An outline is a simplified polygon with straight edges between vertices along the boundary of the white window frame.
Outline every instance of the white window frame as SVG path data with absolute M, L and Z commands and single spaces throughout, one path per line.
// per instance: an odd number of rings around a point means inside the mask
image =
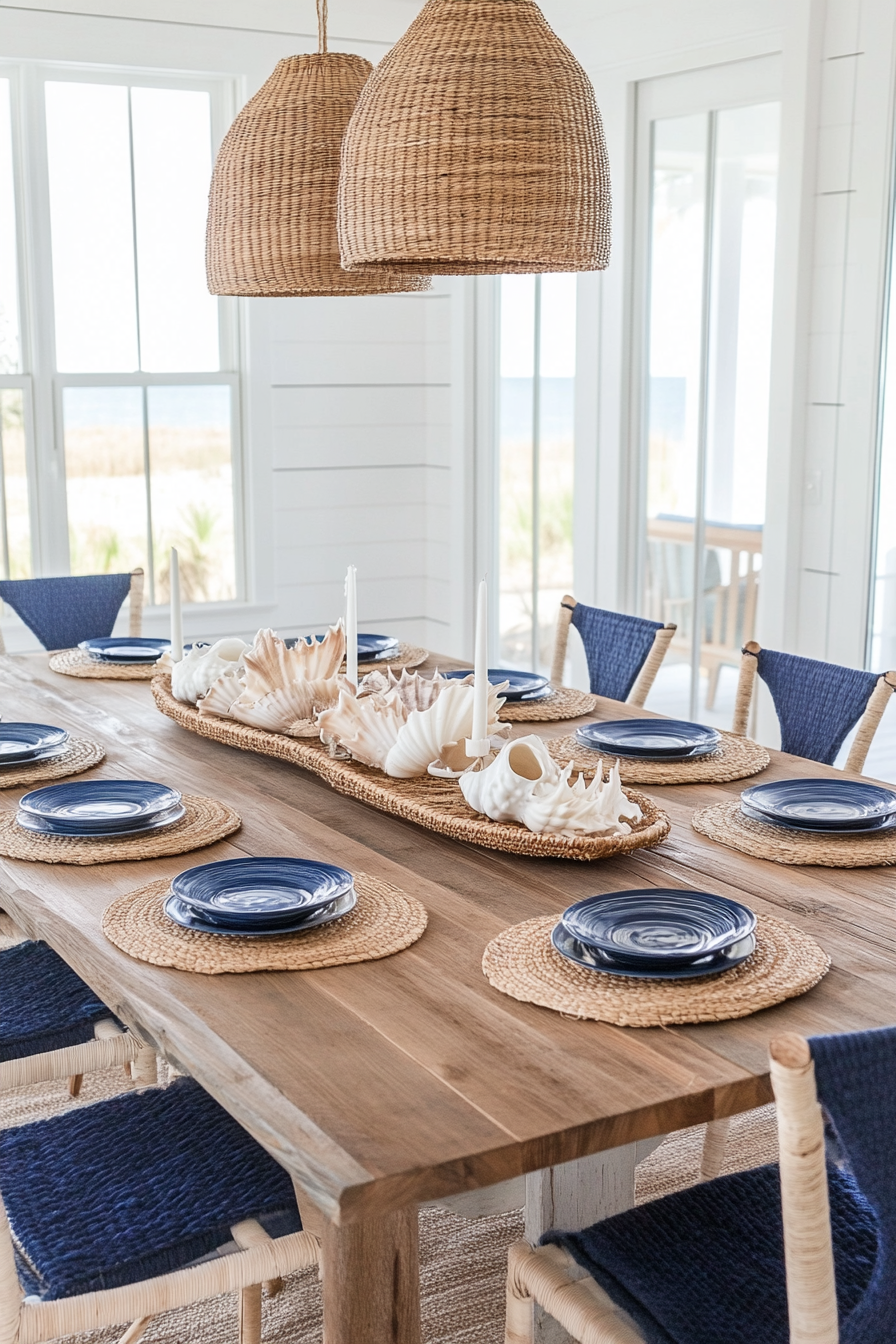
M 26 446 L 32 533 L 32 559 L 34 576 L 69 572 L 69 553 L 62 406 L 64 388 L 83 386 L 228 386 L 231 390 L 231 437 L 236 595 L 232 601 L 195 604 L 194 613 L 212 613 L 247 604 L 247 499 L 244 451 L 244 326 L 239 299 L 218 298 L 220 370 L 170 373 L 59 373 L 55 361 L 55 334 L 44 86 L 47 80 L 203 91 L 210 95 L 213 157 L 237 110 L 237 81 L 231 76 L 176 74 L 135 66 L 0 59 L 0 77 L 10 80 L 10 92 L 18 245 L 20 373 L 0 376 L 0 387 L 22 387 L 25 407 Z M 162 614 L 164 604 L 151 609 Z

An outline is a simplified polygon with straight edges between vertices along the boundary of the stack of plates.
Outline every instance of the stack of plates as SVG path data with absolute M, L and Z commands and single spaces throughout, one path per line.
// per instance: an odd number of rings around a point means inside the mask
M 294 858 L 245 858 L 201 865 L 179 874 L 173 881 L 164 909 L 171 920 L 188 929 L 227 936 L 274 936 L 302 932 L 331 922 L 348 913 L 358 901 L 350 872 L 328 864 Z
M 741 795 L 741 812 L 750 818 L 787 829 L 834 835 L 869 834 L 896 829 L 896 792 L 885 787 L 844 779 L 795 779 L 758 785 L 744 790 Z
M 503 699 L 508 702 L 539 701 L 551 695 L 552 689 L 548 678 L 537 674 L 509 669 L 498 669 L 488 668 L 489 684 L 498 686 L 508 682 L 508 687 L 500 692 Z M 443 673 L 446 678 L 461 679 L 471 675 L 470 670 L 456 670 Z
M 576 729 L 576 740 L 585 746 L 609 755 L 639 759 L 674 762 L 702 757 L 717 750 L 721 739 L 717 730 L 699 724 L 668 719 L 653 719 L 642 718 L 592 723 Z
M 357 637 L 358 663 L 366 663 L 389 660 L 398 657 L 400 647 L 398 638 L 386 635 L 366 633 L 358 633 Z M 290 647 L 294 647 L 300 640 L 296 639 L 288 639 L 284 642 Z M 325 637 L 321 633 L 313 637 L 320 643 Z
M 93 780 L 54 785 L 28 793 L 20 799 L 16 822 L 24 829 L 41 834 L 84 838 L 121 838 L 160 830 L 177 822 L 185 815 L 180 793 L 158 783 L 130 780 Z
M 170 648 L 170 640 L 163 638 L 109 637 L 89 639 L 81 642 L 78 647 L 87 653 L 92 660 L 101 663 L 132 664 L 153 664 Z
M 668 889 L 638 889 L 590 897 L 568 908 L 552 932 L 552 944 L 562 956 L 582 967 L 631 978 L 682 979 L 721 973 L 743 962 L 755 949 L 755 914 L 746 907 L 724 897 L 699 891 Z
M 0 767 L 13 766 L 53 759 L 62 755 L 68 750 L 68 731 L 57 727 L 34 723 L 11 723 L 0 723 Z

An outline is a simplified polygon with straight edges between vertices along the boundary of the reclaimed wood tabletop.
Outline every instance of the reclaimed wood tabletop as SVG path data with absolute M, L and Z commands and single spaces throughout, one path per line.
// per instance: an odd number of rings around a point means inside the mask
M 82 680 L 50 673 L 45 654 L 0 658 L 0 709 L 4 718 L 54 723 L 104 744 L 107 760 L 83 778 L 144 777 L 219 798 L 239 810 L 243 828 L 227 840 L 189 855 L 90 867 L 0 860 L 0 904 L 29 935 L 49 942 L 124 1022 L 207 1088 L 293 1175 L 304 1217 L 323 1234 L 327 1344 L 418 1340 L 414 1246 L 415 1206 L 761 1105 L 769 1099 L 767 1040 L 783 1029 L 818 1035 L 890 1024 L 896 1016 L 896 870 L 785 867 L 727 849 L 691 829 L 694 809 L 737 796 L 746 782 L 643 787 L 672 817 L 673 831 L 660 847 L 593 863 L 517 857 L 449 840 L 336 793 L 301 768 L 193 736 L 157 712 L 147 683 Z M 634 1030 L 574 1019 L 503 996 L 489 985 L 480 969 L 484 947 L 500 930 L 529 917 L 551 914 L 592 893 L 655 885 L 708 888 L 785 918 L 814 936 L 834 960 L 831 971 L 812 992 L 754 1016 L 716 1024 Z M 129 958 L 101 933 L 102 911 L 119 894 L 198 863 L 247 855 L 298 855 L 328 861 L 387 880 L 418 898 L 430 913 L 428 930 L 416 945 L 389 959 L 312 971 L 209 976 L 159 968 Z M 819 764 L 774 752 L 761 780 L 832 773 Z M 514 735 L 566 736 L 580 721 L 514 725 Z M 593 718 L 631 717 L 645 712 L 602 699 Z M 23 789 L 7 789 L 0 804 L 13 809 Z

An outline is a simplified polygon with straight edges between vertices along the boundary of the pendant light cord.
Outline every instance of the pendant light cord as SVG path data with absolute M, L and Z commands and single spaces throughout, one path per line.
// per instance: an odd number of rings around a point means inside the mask
M 327 18 L 328 0 L 316 0 L 318 28 L 319 54 L 327 54 Z

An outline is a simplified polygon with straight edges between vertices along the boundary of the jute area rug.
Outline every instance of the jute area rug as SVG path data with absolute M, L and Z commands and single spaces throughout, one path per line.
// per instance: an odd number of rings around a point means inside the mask
M 504 1289 L 507 1247 L 523 1235 L 522 1211 L 469 1221 L 435 1208 L 420 1211 L 420 1244 L 423 1330 L 425 1344 L 502 1344 L 504 1328 Z M 79 1101 L 71 1100 L 64 1081 L 37 1085 L 0 1095 L 0 1127 L 6 1128 L 39 1120 L 108 1098 L 127 1087 L 120 1067 L 85 1076 Z M 313 1269 L 288 1277 L 280 1295 L 264 1301 L 263 1344 L 321 1344 L 320 1284 Z M 146 1344 L 236 1344 L 238 1335 L 235 1297 L 223 1295 L 199 1305 L 166 1314 L 150 1324 L 143 1338 Z M 646 1202 L 697 1182 L 705 1130 L 700 1126 L 673 1134 L 637 1169 L 637 1201 Z M 768 1106 L 734 1118 L 730 1132 L 726 1172 L 745 1169 L 778 1159 L 773 1107 Z M 119 1328 L 71 1337 L 72 1344 L 114 1344 L 124 1331 Z M 5 917 L 0 916 L 0 949 L 15 939 L 2 936 L 12 932 Z

